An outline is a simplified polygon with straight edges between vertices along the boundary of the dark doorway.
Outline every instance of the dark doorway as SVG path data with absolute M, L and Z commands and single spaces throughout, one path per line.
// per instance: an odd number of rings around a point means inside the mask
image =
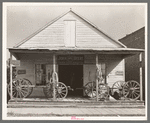
M 82 89 L 83 85 L 83 65 L 59 65 L 59 81 L 64 83 L 66 86 L 70 86 L 68 88 L 68 96 L 83 96 L 83 87 Z

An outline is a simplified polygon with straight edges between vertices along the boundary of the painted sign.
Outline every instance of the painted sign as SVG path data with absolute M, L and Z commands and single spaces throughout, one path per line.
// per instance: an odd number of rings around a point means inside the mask
M 60 64 L 83 64 L 84 62 L 84 56 L 82 55 L 59 55 L 57 58 L 57 63 Z
M 123 76 L 123 71 L 116 71 L 116 73 L 114 74 L 118 75 Z
M 17 73 L 20 74 L 26 74 L 26 70 L 18 70 Z
M 10 64 L 17 66 L 20 66 L 20 60 L 10 60 Z

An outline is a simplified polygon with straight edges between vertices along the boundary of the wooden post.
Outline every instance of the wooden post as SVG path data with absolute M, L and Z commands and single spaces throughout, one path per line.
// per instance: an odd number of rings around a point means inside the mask
M 12 58 L 12 54 L 10 52 L 10 94 L 11 100 L 13 98 L 12 93 L 12 63 L 11 65 Z
M 98 77 L 96 77 L 96 100 L 98 103 Z M 98 54 L 96 54 L 96 67 L 98 67 Z
M 141 52 L 139 56 L 140 68 L 140 100 L 143 101 L 143 90 L 142 77 L 142 54 Z
M 105 64 L 105 70 L 104 74 L 105 84 L 107 84 L 107 75 L 106 77 L 107 70 L 106 61 Z
M 53 56 L 53 75 L 54 73 L 53 78 L 53 84 L 54 82 L 53 87 L 53 100 L 56 100 L 55 87 L 56 86 L 55 83 L 55 76 L 54 75 L 56 74 L 54 74 L 56 71 L 56 57 L 54 53 Z

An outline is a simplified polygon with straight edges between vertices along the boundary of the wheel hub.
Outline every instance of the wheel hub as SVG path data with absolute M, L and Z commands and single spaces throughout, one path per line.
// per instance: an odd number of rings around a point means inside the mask
M 62 89 L 60 88 L 58 88 L 58 92 L 59 94 L 62 93 Z
M 17 91 L 21 90 L 21 88 L 22 87 L 18 86 L 16 88 Z
M 135 88 L 130 88 L 130 91 L 135 91 Z

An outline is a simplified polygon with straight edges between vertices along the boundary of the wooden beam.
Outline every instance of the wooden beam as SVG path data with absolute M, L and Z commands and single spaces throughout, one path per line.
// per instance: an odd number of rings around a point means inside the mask
M 13 99 L 12 92 L 12 66 L 11 62 L 12 58 L 12 54 L 10 52 L 10 95 L 11 99 Z
M 107 62 L 105 60 L 105 73 L 104 74 L 105 84 L 107 84 L 107 75 L 106 77 L 107 69 Z
M 54 82 L 53 87 L 53 100 L 56 100 L 55 87 L 56 86 L 55 83 L 55 78 L 56 66 L 56 57 L 54 53 L 53 55 L 53 77 L 52 75 L 53 79 L 53 84 Z
M 11 54 L 18 60 L 20 59 L 17 54 L 12 52 Z
M 143 101 L 143 89 L 142 76 L 142 54 L 141 52 L 139 56 L 140 68 L 140 100 Z
M 108 50 L 110 49 L 106 50 L 100 50 L 86 49 L 82 50 L 84 49 L 51 49 L 53 50 L 45 49 L 9 49 L 10 52 L 15 53 L 48 53 L 55 54 L 53 53 L 58 54 L 114 54 L 118 55 L 116 54 L 130 55 L 134 55 L 140 52 L 142 51 L 123 50 L 110 50 L 112 49 Z
M 96 100 L 98 103 L 98 77 L 96 77 Z M 98 67 L 98 54 L 96 54 L 96 67 Z

